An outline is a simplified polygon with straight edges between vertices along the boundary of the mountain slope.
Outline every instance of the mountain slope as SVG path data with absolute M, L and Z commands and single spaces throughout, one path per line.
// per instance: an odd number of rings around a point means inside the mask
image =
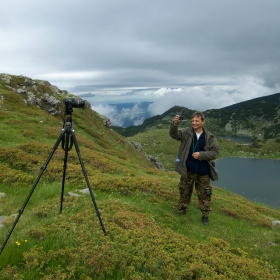
M 206 119 L 206 127 L 213 133 L 218 135 L 242 136 L 259 139 L 263 139 L 280 138 L 280 92 L 272 95 L 258 98 L 239 103 L 219 109 L 208 110 L 204 112 Z M 166 128 L 177 113 L 184 117 L 184 122 L 189 122 L 189 121 L 194 110 L 190 110 L 184 107 L 175 106 L 162 114 L 145 120 L 141 126 L 133 126 L 125 128 L 115 127 L 111 127 L 116 131 L 124 136 L 129 137 L 141 132 L 151 129 L 155 127 L 159 128 L 161 127 Z
M 69 151 L 62 214 L 59 210 L 64 152 L 59 145 L 53 156 L 0 257 L 0 279 L 7 279 L 262 279 L 279 279 L 279 245 L 280 235 L 279 228 L 272 226 L 272 221 L 280 218 L 280 211 L 254 204 L 241 197 L 224 190 L 214 187 L 213 208 L 210 227 L 202 227 L 195 195 L 187 217 L 176 215 L 178 193 L 177 186 L 179 177 L 176 173 L 159 171 L 123 137 L 102 124 L 100 116 L 89 108 L 74 108 L 73 116 L 73 124 L 87 172 L 107 234 L 103 234 L 89 195 L 82 195 L 79 191 L 86 188 L 81 168 L 74 149 Z M 63 124 L 64 99 L 70 95 L 66 92 L 52 92 L 50 86 L 41 87 L 37 81 L 38 90 L 34 89 L 33 93 L 39 105 L 28 98 L 30 90 L 26 84 L 26 93 L 14 91 L 23 87 L 26 77 L 11 76 L 8 88 L 6 81 L 0 83 L 0 183 L 0 192 L 7 195 L 0 197 L 0 216 L 5 218 L 3 222 L 4 228 L 0 230 L 0 242 L 4 241 L 14 221 L 14 216 L 23 204 L 61 131 Z M 52 105 L 46 100 L 46 93 L 59 101 Z M 76 196 L 68 196 L 68 192 L 76 193 Z

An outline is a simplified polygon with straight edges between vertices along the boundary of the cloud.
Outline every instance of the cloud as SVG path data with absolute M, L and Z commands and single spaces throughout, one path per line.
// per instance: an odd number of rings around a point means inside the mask
M 40 1 L 1 0 L 1 7 L 2 13 L 0 19 L 0 35 L 3 39 L 0 44 L 1 62 L 1 72 L 16 75 L 23 75 L 36 79 L 43 79 L 74 94 L 79 95 L 91 93 L 90 99 L 95 99 L 95 103 L 155 101 L 160 108 L 169 103 L 174 104 L 173 93 L 184 102 L 185 98 L 192 107 L 216 107 L 233 102 L 279 92 L 280 58 L 279 12 L 280 4 L 279 0 L 261 1 L 249 0 L 245 1 L 237 0 L 190 1 L 180 0 L 129 1 L 121 0 L 111 2 L 86 0 L 78 1 L 72 0 L 48 1 L 43 8 Z M 154 106 L 150 107 L 152 112 L 161 111 Z M 199 105 L 194 101 L 196 94 L 199 99 Z
M 123 122 L 121 118 L 118 113 L 117 107 L 115 106 L 104 104 L 92 104 L 92 109 L 101 115 L 107 116 L 111 121 L 114 124 L 112 125 L 123 126 Z
M 228 85 L 220 85 L 208 86 L 210 85 L 191 87 L 190 88 L 168 89 L 164 88 L 160 90 L 161 94 L 153 103 L 149 105 L 148 111 L 152 116 L 164 113 L 173 106 L 181 106 L 186 107 L 189 109 L 203 111 L 210 109 L 216 109 L 221 108 L 250 99 L 256 98 L 260 96 L 270 95 L 271 93 L 270 89 L 250 79 L 242 82 L 245 84 L 240 85 L 240 87 Z
M 95 96 L 94 94 L 90 93 L 87 93 L 79 95 L 80 98 L 91 98 Z
M 142 124 L 145 119 L 150 116 L 146 109 L 141 106 L 141 103 L 137 103 L 135 104 L 130 104 L 125 106 L 125 104 L 116 105 L 100 104 L 92 104 L 92 109 L 97 112 L 101 115 L 107 116 L 110 120 L 112 125 L 115 126 L 125 127 L 133 125 L 138 125 Z

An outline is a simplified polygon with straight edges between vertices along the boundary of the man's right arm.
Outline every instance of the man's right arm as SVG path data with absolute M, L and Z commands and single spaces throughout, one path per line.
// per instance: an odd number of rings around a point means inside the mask
M 178 125 L 180 121 L 179 116 L 180 115 L 176 115 L 173 121 L 170 125 L 169 133 L 170 137 L 176 140 L 180 140 L 181 138 L 181 132 L 182 131 L 178 130 Z

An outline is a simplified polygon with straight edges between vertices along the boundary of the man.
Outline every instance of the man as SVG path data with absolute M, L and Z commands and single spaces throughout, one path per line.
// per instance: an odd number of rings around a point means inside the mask
M 199 112 L 195 112 L 192 116 L 192 128 L 188 127 L 181 130 L 177 129 L 180 122 L 180 116 L 176 115 L 173 122 L 171 123 L 170 128 L 169 135 L 174 139 L 181 141 L 178 156 L 176 160 L 176 166 L 175 170 L 181 175 L 179 186 L 180 196 L 178 206 L 179 210 L 179 214 L 185 214 L 191 201 L 191 199 L 194 183 L 199 202 L 199 207 L 202 213 L 202 223 L 205 225 L 209 225 L 209 216 L 212 191 L 212 188 L 210 184 L 210 176 L 213 181 L 218 181 L 218 175 L 215 170 L 210 161 L 218 157 L 219 150 L 219 146 L 213 135 L 203 127 L 205 120 L 203 113 Z

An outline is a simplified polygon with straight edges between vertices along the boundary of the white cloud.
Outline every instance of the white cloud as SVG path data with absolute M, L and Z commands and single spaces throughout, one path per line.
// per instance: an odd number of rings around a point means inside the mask
M 142 118 L 139 118 L 135 120 L 134 119 L 133 125 L 136 126 L 141 125 L 144 121 L 145 120 L 144 117 L 140 117 Z
M 169 88 L 161 88 L 157 90 L 152 94 L 157 98 L 159 98 L 171 93 L 181 92 L 182 90 L 182 88 L 173 89 Z
M 163 90 L 165 94 L 161 96 L 151 104 L 150 104 L 148 109 L 151 115 L 152 116 L 164 113 L 164 112 L 174 106 L 182 106 L 194 110 L 204 111 L 208 109 L 216 109 L 225 107 L 237 103 L 262 96 L 273 94 L 275 92 L 259 83 L 253 79 L 247 79 L 244 84 L 236 85 L 216 85 L 198 86 L 187 88 Z
M 101 115 L 107 116 L 110 120 L 113 126 L 119 126 L 138 125 L 142 124 L 144 120 L 147 116 L 147 112 L 141 108 L 140 107 L 138 103 L 137 103 L 130 107 L 122 107 L 122 105 L 117 106 L 119 105 L 97 104 L 92 104 L 92 109 L 97 112 Z
M 105 104 L 92 104 L 92 110 L 96 111 L 97 112 L 101 115 L 107 116 L 112 115 L 114 115 L 117 111 L 117 110 L 116 106 L 113 106 Z
M 124 124 L 123 117 L 119 113 L 116 106 L 113 106 L 105 104 L 92 104 L 92 109 L 101 115 L 108 117 L 110 120 L 112 125 L 122 127 Z

